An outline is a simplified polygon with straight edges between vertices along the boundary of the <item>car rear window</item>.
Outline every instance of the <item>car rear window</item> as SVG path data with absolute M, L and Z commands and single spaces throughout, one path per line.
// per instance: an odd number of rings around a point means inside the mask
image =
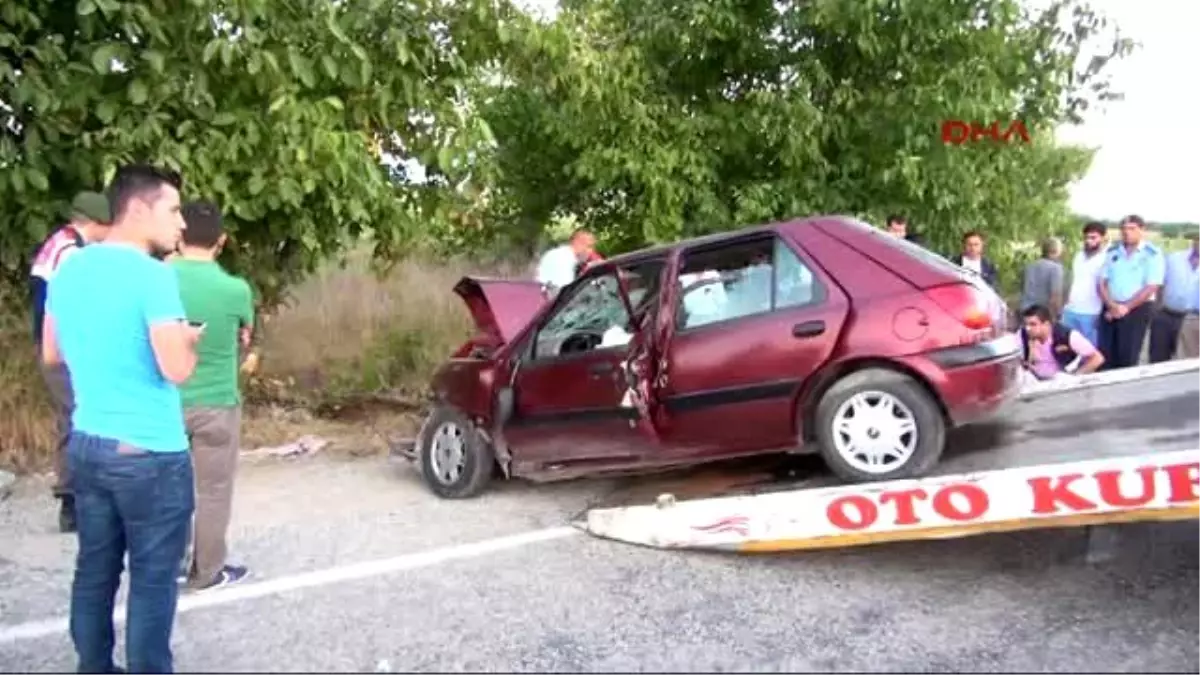
M 893 235 L 858 219 L 848 218 L 842 221 L 848 228 L 861 231 L 874 238 L 873 240 L 891 248 L 898 250 L 912 257 L 927 263 L 943 271 L 957 275 L 960 275 L 963 270 L 959 266 L 937 253 L 907 240 Z

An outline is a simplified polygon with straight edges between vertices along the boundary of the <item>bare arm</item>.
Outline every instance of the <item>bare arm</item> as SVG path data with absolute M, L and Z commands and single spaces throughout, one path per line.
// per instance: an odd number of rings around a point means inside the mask
M 186 315 L 180 296 L 177 276 L 173 268 L 161 263 L 155 263 L 151 273 L 154 278 L 146 289 L 143 299 L 145 316 L 151 347 L 158 367 L 164 378 L 173 383 L 181 384 L 193 374 L 197 361 L 195 344 L 200 335 L 200 330 L 189 326 L 186 321 Z
M 186 322 L 178 320 L 157 322 L 149 327 L 150 343 L 158 366 L 164 378 L 176 384 L 184 383 L 193 374 L 197 361 L 195 343 L 200 331 L 189 326 Z
M 1166 258 L 1161 253 L 1151 257 L 1146 263 L 1147 269 L 1146 285 L 1126 304 L 1129 310 L 1136 308 L 1154 298 L 1162 287 L 1165 281 L 1166 267 Z
M 59 348 L 55 323 L 51 315 L 46 314 L 43 321 L 41 354 L 42 360 L 46 365 L 59 365 L 63 363 L 61 352 Z
M 1103 354 L 1098 350 L 1094 350 L 1091 355 L 1084 359 L 1078 368 L 1076 374 L 1080 375 L 1094 372 L 1102 366 L 1105 360 Z
M 1111 307 L 1112 301 L 1109 292 L 1107 279 L 1101 279 L 1098 284 L 1098 292 L 1104 306 L 1107 308 Z
M 257 372 L 258 360 L 258 355 L 255 349 L 257 325 L 255 319 L 253 295 L 248 285 L 244 285 L 239 314 L 239 342 L 245 354 L 239 369 L 241 373 L 249 375 Z
M 1128 310 L 1132 310 L 1152 299 L 1161 287 L 1161 285 L 1146 285 L 1131 299 L 1125 304 Z

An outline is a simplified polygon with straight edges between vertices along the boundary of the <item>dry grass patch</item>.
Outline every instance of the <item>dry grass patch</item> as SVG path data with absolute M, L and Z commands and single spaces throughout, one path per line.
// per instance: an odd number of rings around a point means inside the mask
M 398 264 L 382 279 L 369 272 L 365 257 L 355 256 L 343 267 L 327 266 L 295 289 L 291 302 L 265 321 L 260 382 L 271 388 L 271 399 L 288 401 L 299 395 L 308 403 L 334 402 L 385 393 L 393 397 L 418 395 L 423 391 L 431 370 L 468 337 L 472 324 L 462 302 L 450 289 L 466 273 L 511 277 L 524 273 L 525 266 L 494 266 L 488 270 L 464 261 L 436 262 L 409 260 Z
M 18 319 L 0 328 L 0 466 L 21 472 L 41 467 L 45 464 L 54 445 L 56 436 L 50 410 L 50 402 L 37 363 L 37 357 L 29 329 L 20 324 Z

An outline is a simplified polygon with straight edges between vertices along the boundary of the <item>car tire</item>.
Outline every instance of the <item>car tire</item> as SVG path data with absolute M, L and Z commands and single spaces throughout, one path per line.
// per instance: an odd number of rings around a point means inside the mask
M 493 449 L 477 431 L 473 422 L 458 410 L 450 407 L 438 406 L 431 411 L 418 444 L 417 457 L 424 483 L 436 495 L 445 499 L 466 499 L 477 495 L 485 489 L 492 479 L 496 465 Z M 461 452 L 461 462 L 458 456 Z
M 818 404 L 815 417 L 815 433 L 821 456 L 834 474 L 849 484 L 920 477 L 928 472 L 939 460 L 946 442 L 946 422 L 939 405 L 923 386 L 908 376 L 888 369 L 870 368 L 853 372 L 834 383 L 824 394 Z M 854 450 L 872 446 L 856 444 L 855 439 L 871 438 L 872 430 L 875 438 L 893 436 L 909 454 L 895 458 L 894 466 L 888 467 L 886 462 L 870 470 L 865 466 L 869 461 L 866 455 L 856 457 Z M 912 421 L 915 438 L 901 432 L 902 424 L 880 431 L 872 424 L 857 425 L 852 421 L 854 409 L 860 404 L 891 407 L 891 415 L 881 418 L 880 427 L 889 427 L 888 419 Z

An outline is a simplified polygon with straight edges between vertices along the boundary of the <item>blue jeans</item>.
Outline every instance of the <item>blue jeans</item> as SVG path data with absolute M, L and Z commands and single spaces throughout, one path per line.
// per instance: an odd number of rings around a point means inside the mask
M 1099 314 L 1086 314 L 1070 311 L 1063 312 L 1062 320 L 1063 324 L 1069 328 L 1077 331 L 1081 334 L 1095 347 L 1099 347 L 1098 341 L 1099 321 Z
M 116 672 L 113 659 L 114 637 L 113 613 L 125 556 L 128 552 L 130 579 L 127 613 L 126 648 L 128 672 L 173 673 L 173 660 L 170 644 L 178 595 L 177 577 L 188 540 L 190 520 L 194 507 L 193 471 L 189 452 L 153 453 L 113 440 L 74 431 L 68 443 L 68 459 L 77 515 L 79 547 L 71 593 L 70 632 L 79 659 L 78 673 Z

